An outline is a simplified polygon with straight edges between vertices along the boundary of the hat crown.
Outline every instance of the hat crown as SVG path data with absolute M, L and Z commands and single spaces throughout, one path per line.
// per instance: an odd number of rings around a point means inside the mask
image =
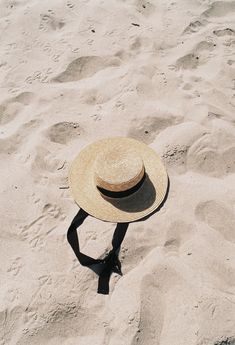
M 144 164 L 142 159 L 140 155 L 135 151 L 121 145 L 117 145 L 114 149 L 108 149 L 98 154 L 96 160 L 95 159 L 94 174 L 95 182 L 98 187 L 111 191 L 118 192 L 127 190 L 135 186 L 142 178 L 144 174 Z

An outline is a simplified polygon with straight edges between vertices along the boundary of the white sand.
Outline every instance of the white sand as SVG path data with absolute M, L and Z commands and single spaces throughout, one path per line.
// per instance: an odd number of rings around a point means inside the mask
M 0 345 L 197 345 L 235 345 L 235 178 L 235 1 L 189 0 L 170 1 L 112 0 L 68 1 L 2 0 L 0 4 L 1 49 L 0 54 L 1 91 L 0 96 L 1 213 L 0 270 Z M 169 196 L 163 208 L 148 220 L 130 224 L 120 254 L 124 276 L 112 275 L 109 296 L 97 294 L 97 275 L 79 264 L 66 240 L 66 230 L 78 209 L 71 197 L 68 189 L 67 176 L 69 164 L 82 147 L 99 138 L 117 135 L 129 136 L 144 141 L 160 153 L 167 167 L 171 183 Z M 80 236 L 82 251 L 97 258 L 109 249 L 115 224 L 105 223 L 89 217 L 83 225 Z

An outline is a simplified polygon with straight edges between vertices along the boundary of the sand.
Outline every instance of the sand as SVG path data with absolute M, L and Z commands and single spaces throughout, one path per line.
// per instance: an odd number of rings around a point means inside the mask
M 0 4 L 0 27 L 1 31 L 0 70 L 1 85 L 0 102 L 1 213 L 0 252 L 0 345 L 230 345 L 235 345 L 235 94 L 235 2 L 206 0 L 153 1 L 129 0 L 66 1 L 2 0 Z M 161 210 L 145 221 L 130 223 L 120 253 L 123 275 L 112 274 L 109 295 L 97 294 L 97 274 L 78 263 L 67 241 L 66 235 L 67 229 L 78 208 L 71 197 L 68 187 L 68 167 L 81 148 L 98 139 L 116 135 L 133 137 L 146 143 L 160 154 L 168 171 L 170 182 L 169 196 Z M 83 252 L 98 258 L 109 249 L 115 224 L 106 223 L 89 216 L 80 231 L 80 244 Z

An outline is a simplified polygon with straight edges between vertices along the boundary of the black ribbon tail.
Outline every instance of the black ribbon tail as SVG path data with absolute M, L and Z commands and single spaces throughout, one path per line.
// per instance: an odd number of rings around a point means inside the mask
M 100 294 L 109 294 L 109 282 L 111 274 L 111 273 L 110 271 L 110 275 L 104 276 L 99 276 L 98 285 L 97 293 Z
M 101 294 L 109 294 L 109 282 L 112 272 L 122 275 L 121 268 L 121 263 L 118 257 L 118 253 L 120 249 L 121 244 L 125 236 L 126 231 L 128 227 L 129 223 L 118 223 L 113 235 L 112 244 L 112 249 L 104 259 L 95 259 L 88 256 L 84 254 L 80 251 L 78 235 L 76 229 L 81 225 L 88 215 L 83 209 L 80 209 L 78 213 L 74 218 L 68 230 L 67 235 L 67 239 L 75 254 L 81 265 L 86 266 L 90 268 L 94 265 L 100 265 L 99 269 L 97 273 L 99 276 L 98 284 L 98 288 L 97 292 Z
M 96 292 L 103 294 L 108 294 L 109 292 L 109 282 L 112 272 L 122 275 L 121 268 L 121 264 L 115 251 L 112 249 L 107 256 L 103 261 L 103 268 L 99 276 L 98 285 L 98 291 Z

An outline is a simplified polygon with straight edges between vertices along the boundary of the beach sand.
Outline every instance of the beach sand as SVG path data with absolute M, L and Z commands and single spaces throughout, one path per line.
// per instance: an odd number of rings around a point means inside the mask
M 0 70 L 1 85 L 0 102 L 1 214 L 0 249 L 0 345 L 221 345 L 235 345 L 235 81 L 235 1 L 189 0 L 170 1 L 114 0 L 66 1 L 2 0 L 0 4 L 0 27 L 1 31 Z M 160 154 L 169 174 L 170 188 L 168 197 L 163 207 L 149 219 L 129 225 L 120 253 L 123 275 L 111 274 L 109 295 L 97 294 L 97 274 L 79 264 L 67 241 L 67 229 L 78 208 L 71 196 L 67 179 L 69 165 L 81 149 L 90 143 L 108 136 L 127 136 L 143 141 Z M 88 217 L 79 231 L 82 252 L 97 258 L 109 250 L 115 224 Z

